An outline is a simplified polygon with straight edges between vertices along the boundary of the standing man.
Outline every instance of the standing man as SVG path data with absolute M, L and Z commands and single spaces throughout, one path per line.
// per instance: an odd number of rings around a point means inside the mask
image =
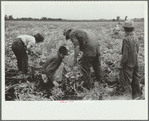
M 37 34 L 33 36 L 27 35 L 22 35 L 18 36 L 12 44 L 12 49 L 17 59 L 17 64 L 19 72 L 20 73 L 22 73 L 27 74 L 28 68 L 28 58 L 27 51 L 29 55 L 30 54 L 33 53 L 31 49 L 34 44 L 36 43 L 43 42 L 44 38 L 41 34 L 37 33 Z
M 84 80 L 84 86 L 90 89 L 92 86 L 90 70 L 90 67 L 93 66 L 93 70 L 94 69 L 97 81 L 101 82 L 100 81 L 101 77 L 100 60 L 100 56 L 99 45 L 96 38 L 94 34 L 88 31 L 81 29 L 77 29 L 65 28 L 63 34 L 66 38 L 66 40 L 70 39 L 74 45 L 74 59 L 73 66 L 75 66 L 77 62 L 77 57 L 80 51 L 84 52 L 83 53 L 83 55 L 80 61 L 80 66 L 81 64 L 83 74 L 85 79 Z
M 123 25 L 126 35 L 124 39 L 123 38 L 122 53 L 122 57 L 120 65 L 120 81 L 124 89 L 125 93 L 125 95 L 129 97 L 134 99 L 141 96 L 141 90 L 139 82 L 140 79 L 138 69 L 138 60 L 139 44 L 138 39 L 134 32 L 134 22 L 130 20 L 126 20 L 124 26 Z

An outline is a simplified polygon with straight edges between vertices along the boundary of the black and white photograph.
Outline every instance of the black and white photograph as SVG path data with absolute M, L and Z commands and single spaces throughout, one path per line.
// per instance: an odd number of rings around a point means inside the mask
M 26 119 L 40 120 L 49 119 L 95 119 L 99 120 L 106 119 L 127 119 L 127 113 L 125 116 L 125 112 L 128 113 L 128 119 L 144 119 L 148 118 L 147 108 L 148 108 L 148 51 L 148 5 L 147 1 L 25 1 L 3 1 L 1 4 L 1 24 L 2 32 L 1 30 L 2 74 L 2 90 L 2 110 L 3 108 L 5 113 L 3 116 L 5 120 Z M 74 113 L 78 109 L 86 110 L 80 106 L 85 106 L 87 111 L 85 117 L 85 112 L 77 117 L 78 112 L 75 114 L 68 111 L 71 106 Z M 98 111 L 92 116 L 89 112 L 90 108 L 94 108 L 100 110 L 98 115 Z M 52 113 L 51 118 L 48 114 L 48 109 L 46 108 L 45 113 L 41 107 L 42 105 L 47 106 Z M 11 113 L 20 112 L 18 111 L 27 113 L 26 117 L 19 114 L 11 115 Z M 38 112 L 42 111 L 45 116 L 40 113 L 29 115 L 33 109 Z M 69 113 L 67 117 L 66 115 L 61 116 L 64 112 L 61 110 L 67 110 Z M 129 112 L 130 109 L 135 110 L 132 116 Z M 15 105 L 17 109 L 14 112 L 10 112 L 15 108 L 11 105 Z M 59 115 L 53 114 L 58 109 L 62 111 L 58 111 Z M 114 112 L 117 112 L 116 116 L 114 118 Z M 21 111 L 19 106 L 23 106 Z M 141 108 L 144 113 L 141 114 L 141 110 Z M 6 113 L 6 109 L 10 113 Z M 55 104 L 57 106 L 53 109 Z M 36 108 L 31 108 L 33 106 Z M 124 107 L 124 112 L 122 111 Z M 107 111 L 107 116 L 105 115 Z M 30 110 L 29 112 L 25 111 Z

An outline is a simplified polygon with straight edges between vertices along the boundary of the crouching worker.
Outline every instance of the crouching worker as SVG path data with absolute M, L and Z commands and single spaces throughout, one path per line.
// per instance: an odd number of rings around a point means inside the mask
M 39 69 L 41 73 L 45 74 L 45 78 L 44 76 L 45 79 L 43 79 L 44 81 L 44 87 L 50 88 L 49 89 L 54 87 L 53 80 L 54 82 L 53 78 L 55 74 L 56 71 L 61 64 L 62 63 L 62 59 L 67 55 L 68 55 L 68 52 L 65 46 L 61 46 L 58 51 L 57 54 L 50 58 L 40 67 L 39 67 L 35 69 Z
M 22 35 L 18 36 L 12 44 L 12 49 L 17 59 L 17 64 L 19 72 L 20 73 L 22 73 L 27 74 L 28 68 L 28 58 L 27 51 L 29 55 L 30 54 L 33 53 L 31 49 L 32 47 L 32 45 L 33 47 L 35 43 L 43 42 L 44 38 L 41 34 L 37 33 L 37 34 L 33 36 L 27 35 Z
M 124 39 L 123 38 L 122 52 L 122 56 L 120 68 L 120 81 L 124 89 L 126 97 L 128 97 L 132 99 L 133 97 L 133 99 L 137 98 L 141 96 L 141 90 L 139 82 L 140 79 L 139 74 L 138 58 L 139 46 L 138 38 L 137 37 L 133 31 L 134 31 L 134 22 L 130 20 L 126 20 L 124 26 L 123 25 L 126 35 Z

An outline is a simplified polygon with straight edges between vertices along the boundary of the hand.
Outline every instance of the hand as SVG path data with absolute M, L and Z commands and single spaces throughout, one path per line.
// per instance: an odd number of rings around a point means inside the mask
M 32 54 L 28 51 L 25 52 L 29 55 L 30 55 Z
M 119 66 L 118 69 L 120 69 L 120 70 L 124 68 L 121 66 Z

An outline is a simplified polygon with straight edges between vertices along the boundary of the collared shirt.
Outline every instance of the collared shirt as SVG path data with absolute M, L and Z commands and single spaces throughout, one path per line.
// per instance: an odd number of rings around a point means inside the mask
M 88 31 L 81 29 L 75 29 L 71 31 L 69 35 L 69 36 L 71 40 L 74 45 L 74 49 L 76 46 L 79 46 L 81 51 L 82 51 L 84 56 L 91 56 L 91 57 L 95 56 L 99 53 L 98 49 L 99 51 L 99 45 L 96 38 L 94 34 Z
M 42 67 L 43 72 L 53 81 L 53 77 L 55 73 L 55 72 L 61 64 L 62 60 L 58 55 L 54 55 L 54 56 L 48 59 Z
M 138 56 L 139 48 L 138 39 L 136 35 L 134 34 L 136 33 L 130 32 L 132 33 L 127 33 L 124 39 L 123 38 L 122 53 L 121 66 L 125 66 L 126 65 L 132 68 L 135 67 L 136 64 L 138 64 Z
M 34 37 L 29 35 L 21 35 L 16 38 L 19 38 L 23 41 L 25 46 L 28 47 L 26 46 L 31 46 L 32 47 L 36 42 Z

